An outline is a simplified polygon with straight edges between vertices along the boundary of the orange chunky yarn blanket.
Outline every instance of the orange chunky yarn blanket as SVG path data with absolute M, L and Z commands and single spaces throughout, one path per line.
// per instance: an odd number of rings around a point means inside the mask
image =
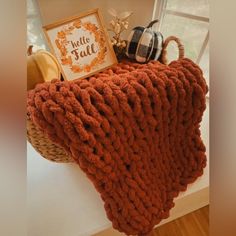
M 34 90 L 29 91 L 27 102 L 27 112 L 33 123 L 39 128 L 55 143 L 64 148 L 67 153 L 71 155 L 92 182 L 103 199 L 107 216 L 112 222 L 114 228 L 129 235 L 144 235 L 151 231 L 154 226 L 169 215 L 169 210 L 174 206 L 173 199 L 182 191 L 186 190 L 187 185 L 195 181 L 198 176 L 202 175 L 206 162 L 205 147 L 200 136 L 200 124 L 205 107 L 205 98 L 207 87 L 201 69 L 189 59 L 184 58 L 173 62 L 167 66 L 157 61 L 152 61 L 146 64 L 133 63 L 125 61 L 90 78 L 73 81 L 62 81 L 56 80 L 38 85 Z

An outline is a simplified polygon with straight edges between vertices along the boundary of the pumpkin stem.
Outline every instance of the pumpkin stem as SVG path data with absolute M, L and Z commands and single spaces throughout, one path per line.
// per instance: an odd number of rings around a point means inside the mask
M 27 54 L 28 56 L 32 55 L 33 51 L 33 45 L 30 45 L 27 50 Z
M 158 19 L 156 20 L 151 21 L 147 27 L 148 28 L 150 28 L 156 23 L 160 21 Z

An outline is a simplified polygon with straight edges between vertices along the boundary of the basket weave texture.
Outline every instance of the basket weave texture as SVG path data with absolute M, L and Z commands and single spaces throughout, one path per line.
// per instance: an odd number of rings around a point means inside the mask
M 43 131 L 38 128 L 31 120 L 27 118 L 27 138 L 28 140 L 37 152 L 41 154 L 42 157 L 46 158 L 46 159 L 54 162 L 63 163 L 74 162 L 73 158 L 65 152 L 65 150 L 59 146 L 53 143 L 43 132 Z

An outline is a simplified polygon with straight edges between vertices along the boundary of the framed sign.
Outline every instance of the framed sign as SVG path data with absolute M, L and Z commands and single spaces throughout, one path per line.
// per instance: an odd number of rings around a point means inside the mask
M 98 9 L 87 12 L 86 13 L 45 26 L 43 28 L 53 54 L 55 55 L 59 63 L 64 79 L 71 80 L 87 77 L 105 69 L 117 63 L 116 56 L 107 33 L 104 27 L 102 19 Z

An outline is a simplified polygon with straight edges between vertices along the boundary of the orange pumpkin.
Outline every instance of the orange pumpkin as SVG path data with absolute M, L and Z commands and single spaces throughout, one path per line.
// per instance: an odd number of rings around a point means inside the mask
M 32 45 L 28 47 L 27 68 L 27 90 L 33 89 L 36 85 L 36 84 L 41 83 L 48 81 L 50 81 L 55 78 L 60 79 L 60 68 L 58 63 L 56 59 L 52 54 L 45 50 L 38 50 L 35 52 L 32 51 L 33 46 Z

